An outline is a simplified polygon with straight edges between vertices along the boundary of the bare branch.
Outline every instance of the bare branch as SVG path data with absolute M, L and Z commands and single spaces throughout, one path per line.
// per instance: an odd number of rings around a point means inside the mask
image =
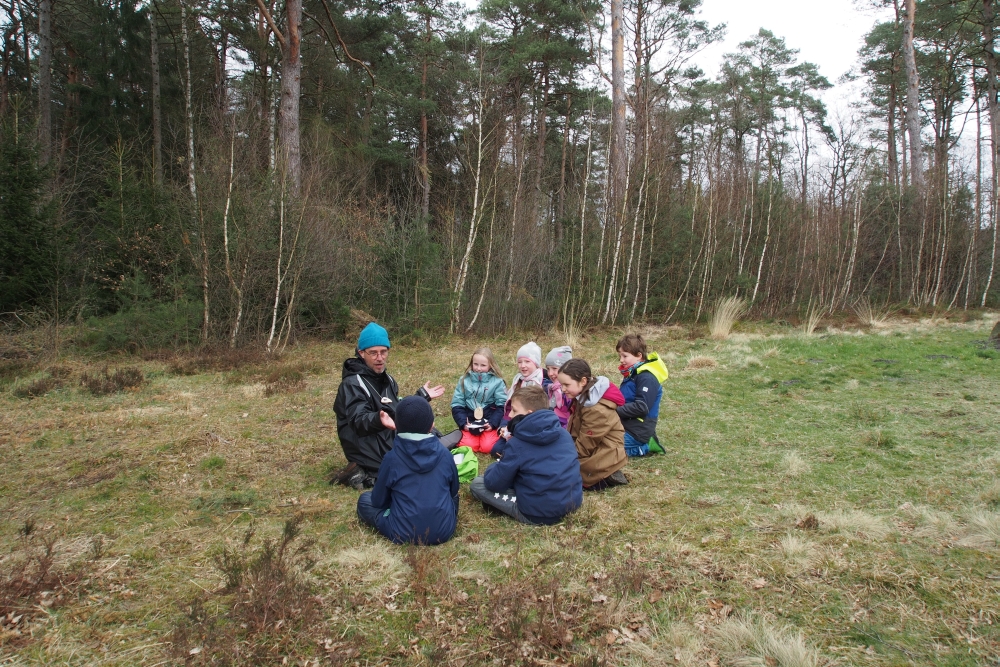
M 284 36 L 278 28 L 271 15 L 261 0 L 256 0 L 257 5 L 272 31 L 283 49 L 286 45 L 286 41 Z

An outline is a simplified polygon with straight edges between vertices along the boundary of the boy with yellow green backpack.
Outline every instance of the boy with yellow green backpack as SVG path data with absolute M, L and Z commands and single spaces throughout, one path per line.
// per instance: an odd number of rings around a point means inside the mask
M 657 353 L 649 353 L 644 339 L 638 334 L 627 334 L 617 342 L 616 347 L 621 362 L 619 369 L 623 377 L 620 389 L 626 403 L 616 409 L 625 431 L 625 450 L 629 457 L 644 456 L 650 452 L 659 453 L 664 452 L 656 437 L 656 427 L 663 390 L 662 385 L 668 378 L 668 369 Z

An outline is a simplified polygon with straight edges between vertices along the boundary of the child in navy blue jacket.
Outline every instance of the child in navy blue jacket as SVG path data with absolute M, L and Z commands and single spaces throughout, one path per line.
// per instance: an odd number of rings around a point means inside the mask
M 360 521 L 377 529 L 379 533 L 398 544 L 409 543 L 433 545 L 448 541 L 456 530 L 459 501 L 458 495 L 459 485 L 457 469 L 453 457 L 432 432 L 434 417 L 430 404 L 419 396 L 405 398 L 397 404 L 393 420 L 396 433 L 393 448 L 384 456 L 373 491 L 360 494 L 357 505 L 357 513 Z
M 628 334 L 618 341 L 616 347 L 621 362 L 619 369 L 623 376 L 620 390 L 626 402 L 616 410 L 625 430 L 625 450 L 628 457 L 643 456 L 649 453 L 651 448 L 659 452 L 663 451 L 656 439 L 656 427 L 663 390 L 661 385 L 669 378 L 666 366 L 656 353 L 649 353 L 644 339 L 639 334 Z
M 549 406 L 549 400 L 544 390 L 536 385 L 518 389 L 511 397 L 511 418 L 507 425 L 512 434 L 502 459 L 488 468 L 483 476 L 477 477 L 470 485 L 470 493 L 487 507 L 491 507 L 523 523 L 530 524 L 555 524 L 582 505 L 582 481 L 578 456 L 574 441 Z

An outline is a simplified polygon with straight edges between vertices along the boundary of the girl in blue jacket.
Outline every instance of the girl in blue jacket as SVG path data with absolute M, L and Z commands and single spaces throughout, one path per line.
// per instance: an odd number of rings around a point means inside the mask
M 463 434 L 459 446 L 468 446 L 475 452 L 490 453 L 498 439 L 497 431 L 503 417 L 504 407 L 507 400 L 505 383 L 495 361 L 492 351 L 485 346 L 475 351 L 465 372 L 457 383 L 451 404 L 453 419 Z

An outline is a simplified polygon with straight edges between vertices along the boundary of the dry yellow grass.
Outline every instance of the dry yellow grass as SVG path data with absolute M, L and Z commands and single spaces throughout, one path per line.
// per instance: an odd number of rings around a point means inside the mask
M 709 322 L 709 328 L 712 339 L 723 340 L 728 338 L 733 328 L 740 318 L 747 314 L 747 305 L 744 299 L 737 297 L 727 297 L 720 300 L 716 305 Z
M 719 366 L 716 359 L 710 356 L 700 354 L 689 357 L 686 364 L 686 368 L 692 370 L 696 370 L 713 369 Z

